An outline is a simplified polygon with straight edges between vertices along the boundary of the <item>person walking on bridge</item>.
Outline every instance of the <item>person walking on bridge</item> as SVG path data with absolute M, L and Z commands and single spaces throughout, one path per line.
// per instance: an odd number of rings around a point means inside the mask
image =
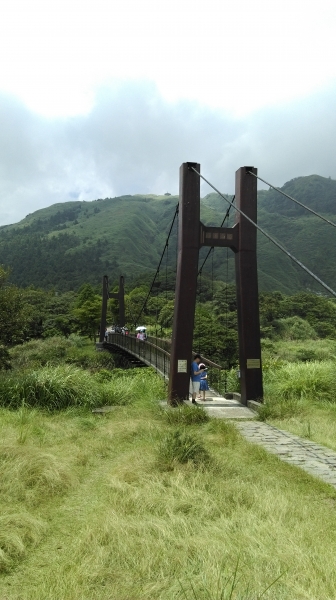
M 190 384 L 190 392 L 192 396 L 192 403 L 196 405 L 196 397 L 199 392 L 202 370 L 199 369 L 199 364 L 201 361 L 201 354 L 196 354 L 191 365 Z

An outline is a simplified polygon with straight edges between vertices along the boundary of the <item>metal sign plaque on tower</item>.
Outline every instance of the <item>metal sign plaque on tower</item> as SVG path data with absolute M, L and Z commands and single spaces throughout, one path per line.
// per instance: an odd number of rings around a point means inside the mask
M 256 244 L 257 238 L 256 227 L 237 211 L 234 228 L 206 227 L 200 221 L 200 165 L 196 163 L 183 163 L 180 169 L 180 185 L 178 255 L 176 288 L 168 395 L 168 401 L 172 406 L 182 402 L 189 394 L 190 372 L 196 299 L 199 249 L 203 246 L 218 247 L 230 247 L 235 255 L 239 355 L 241 382 L 241 402 L 246 405 L 248 400 L 262 401 L 263 394 L 261 360 Z M 236 173 L 236 206 L 254 222 L 257 222 L 257 180 L 248 171 L 257 174 L 257 170 L 252 167 L 242 167 Z

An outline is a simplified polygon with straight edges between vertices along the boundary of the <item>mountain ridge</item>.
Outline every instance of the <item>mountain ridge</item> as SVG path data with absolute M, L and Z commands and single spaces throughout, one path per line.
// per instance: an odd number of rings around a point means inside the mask
M 57 289 L 61 291 L 78 288 L 85 281 L 99 286 L 102 275 L 107 273 L 115 282 L 122 273 L 129 282 L 146 274 L 155 272 L 178 201 L 178 196 L 146 194 L 138 194 L 87 201 L 73 201 L 58 203 L 30 214 L 16 224 L 6 225 L 0 228 L 0 263 L 11 268 L 11 281 L 23 287 L 30 286 Z M 332 287 L 336 287 L 336 276 L 333 272 L 336 259 L 335 230 L 274 190 L 270 189 L 258 192 L 258 222 L 269 233 L 274 236 L 296 256 L 314 271 Z M 258 232 L 258 256 L 259 286 L 261 290 L 293 293 L 299 290 L 322 291 L 320 287 Z M 316 175 L 295 178 L 285 184 L 281 189 L 322 214 L 332 219 L 336 213 L 336 181 Z M 208 225 L 220 225 L 228 205 L 217 193 L 209 193 L 201 201 L 201 220 Z M 217 279 L 225 279 L 223 267 L 227 256 L 218 248 L 214 254 L 214 272 Z M 176 257 L 176 226 L 169 244 L 169 255 L 168 268 L 174 269 Z M 229 279 L 234 280 L 234 254 L 229 252 Z M 234 212 L 232 208 L 230 216 L 229 227 L 234 223 Z M 199 257 L 205 256 L 207 249 L 202 249 Z M 209 273 L 211 266 L 207 264 L 204 271 Z

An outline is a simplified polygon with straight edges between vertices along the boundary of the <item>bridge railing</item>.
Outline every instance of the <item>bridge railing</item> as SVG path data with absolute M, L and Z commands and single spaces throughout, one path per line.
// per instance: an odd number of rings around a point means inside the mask
M 124 349 L 140 359 L 144 363 L 152 367 L 162 376 L 167 380 L 169 379 L 170 367 L 170 341 L 150 336 L 144 341 L 137 339 L 135 335 L 125 335 L 114 333 L 109 333 L 107 342 Z M 221 395 L 225 393 L 226 389 L 226 371 L 222 366 L 204 357 L 203 359 L 208 369 L 208 383 L 211 389 Z
M 149 336 L 148 335 L 147 340 L 153 344 L 160 347 L 166 351 L 166 352 L 170 353 L 171 349 L 171 340 L 169 340 L 153 336 Z
M 148 338 L 144 341 L 138 339 L 133 335 L 125 335 L 114 333 L 110 333 L 108 336 L 108 342 L 120 348 L 122 348 L 128 351 L 149 366 L 153 367 L 158 373 L 166 379 L 169 379 L 170 365 L 170 354 L 163 348 L 153 343 Z
M 208 368 L 208 383 L 211 389 L 212 389 L 222 396 L 226 391 L 226 382 L 227 372 L 224 367 L 207 358 L 203 357 L 204 362 Z M 164 339 L 151 336 L 150 335 L 147 339 L 156 346 L 158 346 L 164 349 L 170 354 L 171 348 L 171 340 Z

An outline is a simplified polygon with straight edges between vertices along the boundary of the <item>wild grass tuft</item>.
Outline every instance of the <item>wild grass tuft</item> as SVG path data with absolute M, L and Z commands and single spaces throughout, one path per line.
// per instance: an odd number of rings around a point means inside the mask
M 6 499 L 7 504 L 21 499 L 26 501 L 35 503 L 40 501 L 42 495 L 48 497 L 61 494 L 68 490 L 74 483 L 75 479 L 71 471 L 66 462 L 58 460 L 55 455 L 41 451 L 42 450 L 32 444 L 18 445 L 14 443 L 0 446 L 1 496 Z
M 191 463 L 195 466 L 201 466 L 209 463 L 210 457 L 207 451 L 201 442 L 193 435 L 182 430 L 176 430 L 169 433 L 161 440 L 158 450 L 158 461 L 159 467 L 163 470 L 172 470 L 178 464 L 182 464 Z
M 0 516 L 0 572 L 4 573 L 14 566 L 17 561 L 23 558 L 29 548 L 39 542 L 46 528 L 45 523 L 41 520 L 36 518 L 25 512 L 15 513 Z
M 167 423 L 171 425 L 192 425 L 201 424 L 205 423 L 209 421 L 209 417 L 203 407 L 192 407 L 184 404 L 184 405 L 174 408 L 165 408 L 162 412 Z

